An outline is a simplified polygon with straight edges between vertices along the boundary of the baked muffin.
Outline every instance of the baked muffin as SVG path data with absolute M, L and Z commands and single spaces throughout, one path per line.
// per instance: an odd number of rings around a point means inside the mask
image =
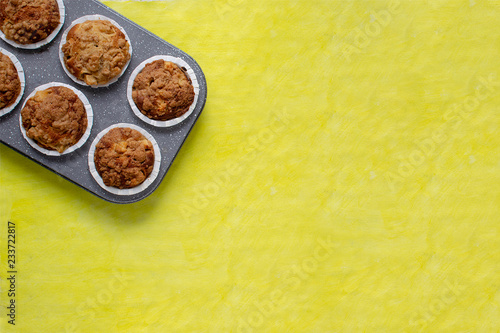
M 117 27 L 107 20 L 91 20 L 77 24 L 71 28 L 67 35 L 65 44 L 62 46 L 63 58 L 64 63 L 68 71 L 78 79 L 91 86 L 106 84 L 116 77 L 120 75 L 130 59 L 130 45 L 126 38 L 125 34 Z
M 0 53 L 0 110 L 7 107 L 11 106 L 15 102 L 19 95 L 21 91 L 21 82 L 16 68 L 13 62 L 6 54 Z
M 134 80 L 132 88 L 132 98 L 138 109 L 147 117 L 154 120 L 168 120 L 179 117 L 188 111 L 194 100 L 195 94 L 191 80 L 187 75 L 184 70 L 174 63 L 160 59 L 147 64 L 137 76 Z
M 95 166 L 105 185 L 122 189 L 133 188 L 143 183 L 153 170 L 155 156 L 153 144 L 138 131 L 134 129 L 117 127 L 112 129 L 102 137 L 96 146 L 94 157 Z
M 59 6 L 56 0 L 0 0 L 0 30 L 5 34 L 6 38 L 20 44 L 33 44 L 45 39 L 58 27 L 60 20 Z
M 35 95 L 27 100 L 21 112 L 22 124 L 26 131 L 26 135 L 33 140 L 41 147 L 50 150 L 55 150 L 61 153 L 78 142 L 86 131 L 88 124 L 86 111 L 83 103 L 77 95 L 71 89 L 61 86 L 56 86 L 41 91 L 37 91 Z

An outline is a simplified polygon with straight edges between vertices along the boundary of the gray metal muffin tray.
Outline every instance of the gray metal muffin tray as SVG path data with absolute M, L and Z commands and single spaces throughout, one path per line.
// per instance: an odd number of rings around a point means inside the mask
M 47 45 L 37 50 L 24 50 L 15 48 L 2 41 L 0 42 L 2 47 L 16 56 L 24 68 L 26 84 L 23 98 L 13 111 L 0 117 L 0 142 L 97 196 L 110 202 L 126 204 L 136 202 L 148 196 L 158 187 L 202 111 L 207 97 L 207 87 L 204 75 L 198 64 L 187 54 L 95 0 L 65 1 L 66 16 L 64 25 L 55 39 Z M 83 92 L 92 105 L 94 116 L 92 131 L 86 143 L 74 152 L 60 156 L 47 156 L 30 146 L 21 133 L 19 121 L 20 111 L 27 97 L 36 87 L 49 82 L 61 82 L 70 85 Z M 133 51 L 131 62 L 122 77 L 115 83 L 105 88 L 91 88 L 76 84 L 66 75 L 59 60 L 59 44 L 64 31 L 73 21 L 82 16 L 93 14 L 104 15 L 114 20 L 124 28 L 130 38 Z M 88 164 L 88 152 L 94 138 L 104 129 L 116 123 L 130 123 L 142 127 L 154 137 L 160 148 L 162 160 L 158 176 L 150 186 L 138 194 L 126 196 L 112 194 L 100 187 L 89 171 Z M 172 127 L 162 128 L 152 126 L 139 119 L 132 111 L 127 99 L 127 83 L 131 73 L 140 63 L 155 55 L 169 55 L 180 58 L 187 62 L 195 72 L 199 85 L 199 94 L 197 104 L 192 114 L 182 122 Z

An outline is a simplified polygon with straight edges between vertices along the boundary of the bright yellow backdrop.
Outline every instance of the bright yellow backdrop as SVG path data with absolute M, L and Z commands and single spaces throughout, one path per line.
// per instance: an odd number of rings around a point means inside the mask
M 195 57 L 206 74 L 209 90 L 206 108 L 161 186 L 149 198 L 125 207 L 104 202 L 7 148 L 0 147 L 0 193 L 1 277 L 6 273 L 7 220 L 16 222 L 18 239 L 18 315 L 15 329 L 8 325 L 4 307 L 0 320 L 1 332 L 453 332 L 500 332 L 500 148 L 499 124 L 500 86 L 499 26 L 500 2 L 491 0 L 388 1 L 274 0 L 176 0 L 161 2 L 104 2 L 109 6 Z M 6 281 L 2 277 L 1 306 L 7 306 Z

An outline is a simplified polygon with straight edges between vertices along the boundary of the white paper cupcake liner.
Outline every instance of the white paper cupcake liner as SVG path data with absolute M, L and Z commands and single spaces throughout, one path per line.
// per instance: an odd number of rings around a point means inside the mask
M 94 15 L 89 15 L 83 16 L 73 21 L 71 25 L 64 31 L 59 47 L 59 58 L 62 66 L 66 74 L 76 83 L 81 85 L 90 87 L 95 88 L 107 87 L 112 84 L 118 81 L 127 69 L 130 62 L 132 58 L 132 44 L 130 39 L 125 30 L 115 21 L 105 16 L 96 14 Z M 70 30 L 76 25 L 90 20 L 105 20 L 110 22 L 120 30 L 124 35 L 129 44 L 129 50 L 130 58 L 123 68 L 119 75 L 114 78 L 108 82 L 104 84 L 94 85 L 90 85 L 86 84 L 83 80 L 78 79 L 77 77 L 70 73 L 65 64 L 64 59 L 64 54 L 62 50 L 63 45 L 67 42 L 67 36 Z
M 23 94 L 24 94 L 25 84 L 25 79 L 24 70 L 21 64 L 17 58 L 11 53 L 2 48 L 0 48 L 0 53 L 2 53 L 8 56 L 13 63 L 17 71 L 20 82 L 21 88 L 19 94 L 14 103 L 9 106 L 2 109 L 0 109 L 0 117 L 12 111 L 18 104 L 22 98 Z
M 40 86 L 35 89 L 26 99 L 23 105 L 23 109 L 28 100 L 34 96 L 38 91 L 42 91 L 51 87 L 62 86 L 70 89 L 77 95 L 84 105 L 86 111 L 87 117 L 87 128 L 85 132 L 78 142 L 74 145 L 66 149 L 63 153 L 57 152 L 59 151 L 46 149 L 40 146 L 33 140 L 27 136 L 26 131 L 22 123 L 22 115 L 19 116 L 20 126 L 21 131 L 24 137 L 31 146 L 40 152 L 46 155 L 51 156 L 60 156 L 68 154 L 74 151 L 84 145 L 90 135 L 93 122 L 93 111 L 90 103 L 86 97 L 82 92 L 71 86 L 63 83 L 56 82 L 52 82 Z
M 190 116 L 193 112 L 197 104 L 199 93 L 199 84 L 195 73 L 188 63 L 181 59 L 176 57 L 164 55 L 156 55 L 144 61 L 139 65 L 135 69 L 130 76 L 127 87 L 127 99 L 135 115 L 148 124 L 158 127 L 170 127 L 179 124 Z M 133 85 L 136 77 L 144 68 L 148 64 L 157 60 L 162 60 L 174 63 L 177 65 L 186 69 L 186 73 L 189 77 L 191 79 L 195 94 L 193 102 L 188 111 L 181 116 L 173 119 L 163 121 L 150 119 L 139 110 L 132 97 Z
M 65 20 L 65 6 L 62 0 L 56 0 L 59 8 L 60 20 L 59 24 L 53 32 L 43 40 L 36 43 L 30 44 L 20 44 L 14 41 L 7 38 L 4 33 L 0 29 L 0 37 L 7 43 L 17 48 L 24 49 L 37 49 L 41 47 L 50 43 L 58 34 L 64 24 Z
M 161 154 L 160 149 L 154 137 L 141 127 L 131 124 L 123 123 L 119 123 L 108 127 L 99 133 L 93 141 L 89 150 L 88 157 L 89 170 L 96 182 L 105 190 L 113 194 L 123 196 L 138 194 L 148 188 L 155 180 L 159 174 L 161 162 Z M 155 159 L 153 169 L 151 173 L 142 184 L 130 189 L 121 189 L 105 185 L 95 166 L 94 157 L 96 146 L 103 136 L 114 128 L 130 128 L 138 131 L 146 137 L 152 144 L 154 149 Z

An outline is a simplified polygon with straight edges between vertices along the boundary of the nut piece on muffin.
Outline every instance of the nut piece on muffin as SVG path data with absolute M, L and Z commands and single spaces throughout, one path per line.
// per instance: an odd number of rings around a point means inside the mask
M 11 106 L 15 102 L 21 91 L 21 84 L 19 76 L 16 68 L 13 62 L 6 54 L 0 53 L 0 109 L 2 109 Z
M 59 6 L 56 0 L 0 0 L 0 30 L 5 34 L 6 38 L 20 44 L 33 44 L 41 41 L 45 39 L 58 27 L 60 20 Z
M 84 134 L 87 128 L 88 123 L 86 111 L 83 103 L 77 95 L 71 89 L 61 86 L 55 86 L 41 91 L 37 91 L 33 97 L 29 98 L 21 112 L 22 124 L 26 131 L 26 135 L 33 140 L 41 147 L 50 150 L 55 150 L 62 154 L 68 148 L 76 144 Z
M 79 80 L 90 86 L 101 85 L 106 84 L 121 74 L 131 57 L 129 50 L 130 45 L 126 38 L 125 34 L 117 27 L 107 20 L 91 20 L 77 24 L 71 28 L 66 37 L 66 42 L 62 47 L 62 51 L 64 55 L 64 62 L 67 70 Z
M 195 95 L 193 86 L 191 80 L 187 75 L 184 70 L 174 63 L 160 59 L 147 64 L 135 78 L 132 89 L 132 97 L 138 109 L 146 116 L 151 119 L 163 121 L 173 119 L 181 116 L 188 111 L 194 100 Z
M 122 189 L 126 189 L 135 187 L 143 183 L 153 170 L 155 155 L 152 143 L 138 131 L 134 129 L 117 127 L 112 129 L 102 137 L 96 146 L 94 157 L 95 166 L 105 185 Z

